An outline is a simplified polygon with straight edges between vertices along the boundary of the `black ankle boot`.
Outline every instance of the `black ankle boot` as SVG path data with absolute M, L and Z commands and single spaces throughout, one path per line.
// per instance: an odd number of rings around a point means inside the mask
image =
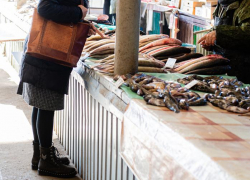
M 57 177 L 66 178 L 74 177 L 77 173 L 76 169 L 74 167 L 65 165 L 57 161 L 56 155 L 56 151 L 54 147 L 53 146 L 49 148 L 46 148 L 40 147 L 40 160 L 38 166 L 38 174 L 41 175 Z
M 38 165 L 40 158 L 40 154 L 39 143 L 37 143 L 33 141 L 33 155 L 31 163 L 31 166 L 32 170 L 36 170 L 38 169 Z
M 38 165 L 40 158 L 40 152 L 39 143 L 37 143 L 33 141 L 33 155 L 31 163 L 32 170 L 36 170 L 38 169 Z M 58 161 L 63 164 L 68 165 L 69 165 L 70 162 L 68 158 L 66 157 L 60 157 L 58 152 L 56 148 L 54 149 L 57 151 L 57 155 L 56 157 L 57 161 Z

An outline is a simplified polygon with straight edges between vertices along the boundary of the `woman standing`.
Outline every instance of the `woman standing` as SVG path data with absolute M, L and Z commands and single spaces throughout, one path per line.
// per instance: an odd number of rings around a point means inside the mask
M 38 175 L 45 175 L 59 177 L 74 177 L 77 173 L 75 168 L 69 165 L 70 162 L 68 158 L 59 156 L 57 149 L 52 145 L 54 111 L 64 109 L 64 95 L 68 93 L 69 76 L 71 75 L 72 68 L 53 63 L 42 59 L 35 58 L 26 54 L 27 44 L 28 38 L 26 38 L 24 49 L 24 53 L 20 73 L 20 78 L 21 80 L 18 89 L 18 94 L 22 95 L 24 99 L 29 105 L 33 106 L 32 119 L 32 127 L 34 139 L 33 144 L 32 170 L 38 170 Z M 82 6 L 81 0 L 40 0 L 37 9 L 41 17 L 60 23 L 76 23 L 85 18 L 87 11 L 87 5 L 86 1 Z M 95 34 L 93 26 L 91 30 L 90 29 L 89 35 Z
M 237 78 L 245 83 L 250 83 L 250 50 L 249 52 L 250 46 L 250 0 L 218 0 L 218 4 L 214 14 L 215 25 L 212 31 L 202 38 L 199 42 L 205 49 L 209 50 L 213 50 L 216 54 L 220 54 L 230 60 L 231 71 L 227 74 L 230 75 L 237 76 Z
M 109 17 L 109 21 L 114 25 L 116 25 L 116 6 L 117 0 L 104 0 L 103 13 L 104 14 L 108 15 Z

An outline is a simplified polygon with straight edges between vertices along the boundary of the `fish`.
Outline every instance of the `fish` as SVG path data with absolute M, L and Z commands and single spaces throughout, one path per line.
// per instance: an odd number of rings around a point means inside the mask
M 156 40 L 166 38 L 170 37 L 169 36 L 164 34 L 152 34 L 154 35 L 149 35 L 141 36 L 139 42 L 139 43 L 143 43 L 144 42 Z
M 105 58 L 109 56 L 110 55 L 112 54 L 102 54 L 98 55 L 100 54 L 94 54 L 96 55 L 91 55 L 91 58 Z
M 169 92 L 166 92 L 164 95 L 164 102 L 166 107 L 172 111 L 176 112 L 174 113 L 179 113 L 180 111 L 178 106 L 172 99 Z
M 111 40 L 113 42 L 116 40 L 112 39 L 103 39 L 101 40 L 93 41 L 92 43 L 87 46 L 84 46 L 85 51 L 87 49 L 88 49 L 93 46 L 97 44 L 99 44 L 105 42 L 109 42 Z M 88 41 L 87 40 L 87 42 L 88 42 Z
M 92 36 L 88 38 L 87 37 L 87 41 L 99 40 L 104 39 L 99 35 L 96 35 Z
M 141 53 L 149 53 L 151 51 L 164 47 L 168 47 L 168 45 L 160 45 L 162 46 L 157 46 L 146 49 L 140 52 Z
M 112 34 L 116 32 L 116 30 L 111 30 L 104 33 L 106 35 Z
M 139 66 L 138 69 L 139 72 L 146 72 L 161 73 L 166 73 L 166 70 L 161 68 L 151 67 L 149 67 Z
M 160 45 L 162 46 L 158 46 L 152 47 L 148 49 L 146 49 L 140 52 L 140 53 L 144 53 L 147 54 L 153 51 L 166 47 L 171 47 L 167 45 Z
M 140 87 L 136 84 L 138 83 L 135 83 L 131 78 L 129 81 L 129 85 L 130 89 L 134 92 L 137 92 L 139 88 Z
M 191 88 L 193 90 L 197 90 L 203 92 L 211 93 L 215 93 L 216 90 L 211 88 L 207 85 L 204 83 L 200 81 L 196 84 L 196 85 Z
M 161 107 L 165 107 L 165 104 L 163 99 L 151 98 L 150 98 L 147 103 L 153 105 Z
M 86 41 L 84 47 L 84 48 L 89 45 L 97 41 Z
M 189 104 L 189 106 L 203 106 L 207 104 L 207 100 L 204 98 L 198 98 L 200 99 L 196 99 L 195 101 L 188 102 Z
M 187 53 L 189 54 L 185 54 L 181 56 L 177 57 L 175 57 L 176 61 L 176 62 L 180 62 L 191 59 L 195 59 L 198 58 L 203 57 L 203 54 L 197 53 Z
M 164 82 L 152 82 L 150 83 L 145 86 L 152 87 L 155 89 L 164 89 L 166 85 Z
M 152 41 L 150 41 L 139 43 L 139 48 L 144 46 L 154 41 L 153 39 Z
M 182 84 L 186 85 L 191 81 L 189 81 L 185 79 L 177 79 L 177 83 L 178 82 Z
M 104 55 L 108 54 L 109 55 L 114 53 L 114 49 L 106 49 L 108 50 L 98 51 L 94 52 L 89 55 L 91 57 L 97 55 Z
M 184 47 L 177 47 L 173 46 L 172 48 L 167 49 L 157 52 L 151 55 L 154 57 L 157 59 L 157 58 L 164 57 L 169 55 L 173 55 L 183 53 L 189 53 L 192 51 L 188 48 Z
M 163 62 L 167 62 L 169 58 L 172 58 L 177 59 L 177 58 L 185 55 L 185 53 L 179 53 L 181 54 L 176 54 L 162 57 L 158 57 L 158 60 L 161 60 Z M 177 62 L 177 61 L 176 60 L 176 62 Z
M 179 101 L 179 105 L 181 109 L 188 110 L 189 108 L 189 103 L 185 100 L 187 99 L 182 99 Z
M 147 52 L 147 54 L 152 56 L 157 53 L 164 51 L 168 49 L 172 49 L 176 46 L 167 46 L 163 47 L 153 50 L 149 52 Z
M 243 114 L 249 113 L 249 111 L 243 108 L 242 108 L 235 106 L 228 106 L 226 109 L 227 111 L 236 113 Z
M 172 44 L 176 44 L 180 46 L 182 45 L 182 42 L 180 40 L 173 38 L 162 38 L 164 39 L 160 39 L 148 44 L 147 45 L 140 48 L 139 51 L 140 52 L 146 49 L 156 46 L 163 45 Z
M 153 81 L 153 77 L 147 77 L 149 78 L 145 78 L 141 81 L 139 83 L 140 86 L 150 83 Z
M 143 96 L 144 94 L 142 90 L 143 89 L 138 89 L 137 92 L 138 95 Z
M 232 105 L 237 105 L 242 108 L 249 110 L 250 108 L 250 101 L 248 100 L 241 100 L 238 104 L 236 103 Z M 237 97 L 236 99 L 238 100 Z
M 228 62 L 229 60 L 219 55 L 209 55 L 195 59 L 182 62 L 180 64 L 174 71 L 177 72 L 187 67 L 192 65 L 193 64 L 197 63 L 201 61 L 208 60 L 219 60 L 217 59 L 223 60 L 224 58 L 225 62 Z M 178 62 L 177 64 L 179 64 Z M 185 63 L 186 62 L 188 63 Z M 182 64 L 183 63 L 185 64 Z
M 235 106 L 238 106 L 239 105 L 239 101 L 238 98 L 230 96 L 226 96 L 228 97 L 223 97 L 224 101 L 225 99 L 226 101 L 229 105 Z M 244 106 L 239 106 L 242 107 L 244 108 Z M 242 101 L 241 102 L 243 105 Z
M 207 68 L 203 68 L 190 71 L 185 73 L 186 74 L 194 74 L 209 75 L 214 75 L 214 74 L 218 75 L 225 74 L 230 70 L 231 70 L 231 66 L 229 65 L 221 65 L 223 66 L 218 66 Z
M 227 63 L 230 62 L 224 59 L 212 59 L 207 60 L 204 60 L 191 65 L 177 72 L 182 73 L 184 73 L 198 69 L 202 68 L 209 67 L 216 65 L 222 65 Z
M 110 43 L 103 45 L 97 48 L 90 52 L 90 56 L 92 54 L 96 54 L 96 53 L 108 50 L 114 50 L 115 46 L 115 43 Z
M 86 50 L 87 49 L 95 44 L 99 43 L 99 41 L 88 41 L 90 42 L 85 42 L 88 44 L 85 44 L 84 49 L 85 52 Z
M 209 99 L 209 102 L 213 105 L 217 107 L 221 107 L 219 108 L 226 110 L 228 107 L 228 105 L 226 101 L 222 99 Z
M 139 60 L 138 63 L 139 66 L 144 67 L 144 66 L 147 67 L 154 67 L 163 68 L 165 65 L 166 64 L 162 62 L 157 60 L 154 61 L 150 60 Z
M 93 51 L 98 48 L 104 45 L 112 43 L 113 45 L 115 42 L 115 40 L 111 39 L 106 39 L 99 41 L 93 45 L 88 48 L 85 48 L 85 52 L 86 51 L 90 52 Z
M 195 59 L 191 60 L 178 63 L 177 64 L 177 65 L 180 64 L 177 68 L 174 69 L 175 72 L 182 71 L 180 70 L 184 69 L 189 66 L 196 63 L 201 61 L 209 59 L 205 56 L 203 57 L 202 57 Z
M 113 54 L 103 59 L 104 60 L 114 59 L 115 58 L 115 54 Z

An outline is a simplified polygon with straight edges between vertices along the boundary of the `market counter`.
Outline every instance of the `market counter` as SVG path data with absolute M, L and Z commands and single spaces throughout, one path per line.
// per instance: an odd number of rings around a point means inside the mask
M 111 83 L 111 78 L 100 74 L 85 67 L 79 62 L 78 68 L 75 68 L 70 77 L 69 93 L 65 98 L 65 109 L 62 111 L 57 111 L 55 115 L 55 130 L 61 143 L 62 143 L 71 159 L 77 168 L 79 173 L 83 179 L 88 180 L 93 179 L 104 180 L 108 179 L 117 180 L 123 179 L 130 180 L 135 180 L 135 177 L 119 154 L 120 150 L 120 137 L 122 124 L 122 120 L 126 107 L 130 100 L 122 90 L 115 88 L 115 84 Z
M 132 100 L 124 116 L 121 145 L 121 153 L 123 158 L 131 168 L 136 175 L 142 180 L 155 179 L 166 179 L 191 180 L 195 179 L 202 180 L 231 180 L 235 179 L 246 180 L 250 178 L 250 122 L 248 117 L 241 117 L 236 114 L 226 112 L 218 108 L 211 105 L 196 107 L 192 107 L 187 111 L 182 111 L 178 114 L 176 114 L 166 108 L 157 107 L 148 105 L 142 100 Z
M 73 72 L 70 81 L 69 95 L 65 99 L 65 110 L 56 113 L 56 125 L 55 129 L 61 141 L 81 174 L 86 180 L 91 179 L 139 179 L 143 180 L 154 179 L 186 179 L 211 179 L 215 180 L 236 179 L 248 179 L 250 166 L 250 122 L 248 117 L 241 117 L 236 114 L 226 112 L 210 105 L 199 107 L 191 107 L 189 111 L 183 111 L 177 114 L 164 108 L 147 105 L 142 99 L 132 99 L 123 91 L 115 87 L 111 77 L 103 75 L 80 64 Z

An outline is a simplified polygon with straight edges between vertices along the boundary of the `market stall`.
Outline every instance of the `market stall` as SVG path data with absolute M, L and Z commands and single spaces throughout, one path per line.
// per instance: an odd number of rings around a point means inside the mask
M 132 173 L 139 179 L 169 179 L 173 178 L 182 179 L 248 179 L 249 159 L 249 128 L 250 122 L 248 117 L 242 116 L 222 110 L 209 104 L 205 106 L 192 106 L 188 111 L 182 110 L 178 115 L 164 107 L 158 107 L 149 105 L 137 96 L 127 90 L 123 91 L 115 86 L 113 79 L 79 64 L 78 68 L 72 73 L 70 84 L 70 91 L 65 103 L 66 107 L 64 111 L 58 112 L 56 116 L 56 131 L 60 140 L 63 144 L 76 165 L 85 178 L 96 177 L 101 174 L 112 179 L 132 178 Z M 170 77 L 170 79 L 176 79 L 175 75 Z M 184 75 L 179 75 L 176 77 L 184 77 Z
M 169 37 L 164 34 L 139 36 L 124 37 L 125 32 L 135 35 L 139 29 L 136 25 L 127 32 L 125 28 L 106 32 L 109 38 L 103 39 L 98 36 L 90 37 L 87 42 L 81 59 L 71 75 L 70 80 L 69 93 L 65 98 L 65 110 L 56 112 L 55 121 L 55 130 L 59 139 L 77 168 L 80 175 L 85 179 L 153 179 L 214 179 L 248 179 L 250 164 L 249 158 L 250 140 L 250 122 L 248 116 L 239 116 L 238 112 L 247 115 L 250 104 L 248 100 L 249 94 L 249 87 L 245 87 L 239 82 L 230 77 L 213 76 L 205 80 L 203 76 L 188 76 L 185 74 L 206 74 L 210 76 L 216 74 L 225 74 L 229 68 L 228 64 L 229 60 L 220 56 L 205 56 L 199 53 L 195 53 L 193 48 L 187 47 L 178 39 Z M 114 73 L 119 74 L 119 68 L 115 68 L 114 63 L 120 61 L 120 67 L 126 66 L 126 58 L 130 60 L 128 64 L 134 66 L 133 73 L 138 66 L 138 71 L 146 73 L 134 76 L 124 76 L 114 77 Z M 225 92 L 221 88 L 221 84 L 225 86 L 236 86 L 240 88 Z M 193 24 L 207 25 L 199 18 L 194 18 Z M 166 10 L 162 6 L 150 5 L 149 8 L 161 8 L 157 10 Z M 187 88 L 187 84 L 196 79 L 196 84 Z M 168 64 L 169 58 L 176 59 L 172 65 Z M 120 40 L 117 44 L 114 38 L 116 32 Z M 231 100 L 231 95 L 236 97 L 241 101 Z M 139 12 L 133 19 L 135 25 Z M 242 101 L 238 96 L 244 96 L 246 101 Z M 191 20 L 183 15 L 182 20 Z M 210 93 L 203 97 L 204 92 Z M 128 39 L 127 43 L 120 42 Z M 140 4 L 136 4 L 137 10 Z M 132 55 L 128 53 L 133 51 Z

